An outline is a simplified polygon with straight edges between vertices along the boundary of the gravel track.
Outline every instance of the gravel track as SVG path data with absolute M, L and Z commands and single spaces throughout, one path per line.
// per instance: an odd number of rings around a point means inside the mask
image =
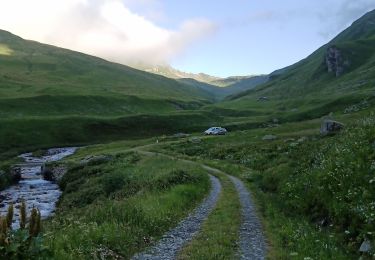
M 241 180 L 233 176 L 228 175 L 228 176 L 234 184 L 237 191 L 239 195 L 240 202 L 242 207 L 242 221 L 240 229 L 240 237 L 239 241 L 240 249 L 240 253 L 239 255 L 240 259 L 253 259 L 251 260 L 265 259 L 267 247 L 260 220 L 256 215 L 254 205 L 252 201 L 251 195 Z
M 262 260 L 266 258 L 267 252 L 267 245 L 262 226 L 260 221 L 256 214 L 256 210 L 250 193 L 241 180 L 220 170 L 194 161 L 183 159 L 178 159 L 188 163 L 192 163 L 201 166 L 209 172 L 223 174 L 230 178 L 239 196 L 240 204 L 241 204 L 242 218 L 239 237 L 239 245 L 240 249 L 238 255 L 238 259 L 255 260 Z M 175 259 L 178 252 L 186 243 L 191 240 L 193 236 L 199 229 L 201 224 L 208 217 L 209 211 L 204 219 L 203 218 L 195 232 L 188 240 L 185 240 L 178 250 L 171 254 L 166 258 L 161 255 L 145 255 L 147 254 L 138 255 L 136 259 Z M 174 239 L 164 240 L 163 247 L 166 251 L 174 249 Z M 146 154 L 164 156 L 170 158 L 175 158 L 168 155 L 158 153 L 141 151 Z M 210 175 L 211 181 L 212 183 L 213 177 L 221 188 L 220 182 L 214 177 Z M 210 211 L 211 211 L 216 202 L 215 201 Z M 161 244 L 164 239 L 159 242 Z M 143 255 L 143 258 L 138 258 Z M 211 196 L 213 191 L 212 190 L 210 196 Z
M 240 251 L 238 255 L 239 259 L 247 259 L 256 260 L 265 259 L 267 252 L 267 246 L 263 231 L 263 229 L 260 221 L 256 214 L 255 207 L 251 195 L 241 180 L 233 176 L 227 174 L 215 168 L 210 167 L 206 165 L 202 165 L 204 169 L 209 171 L 223 174 L 230 178 L 230 179 L 234 185 L 239 197 L 242 210 L 242 219 L 240 228 L 239 241 Z
M 197 234 L 200 229 L 202 224 L 207 218 L 215 206 L 218 200 L 221 190 L 221 186 L 220 182 L 216 177 L 209 175 L 211 183 L 211 190 L 208 196 L 198 208 L 193 211 L 189 216 L 179 223 L 177 227 L 166 233 L 158 243 L 154 246 L 146 250 L 145 252 L 136 255 L 131 259 L 154 259 L 167 260 L 176 259 L 177 256 L 180 250 Z

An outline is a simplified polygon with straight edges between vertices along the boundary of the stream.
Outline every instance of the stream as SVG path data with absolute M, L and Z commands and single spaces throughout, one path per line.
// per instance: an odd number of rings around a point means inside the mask
M 19 228 L 19 208 L 22 200 L 25 200 L 27 208 L 27 215 L 34 206 L 40 210 L 42 218 L 46 218 L 50 216 L 54 213 L 57 202 L 61 194 L 59 187 L 56 183 L 50 181 L 44 180 L 41 173 L 43 164 L 50 162 L 58 161 L 70 155 L 74 154 L 77 149 L 78 148 L 71 147 L 67 148 L 53 148 L 48 150 L 43 157 L 34 157 L 32 153 L 27 153 L 19 155 L 25 162 L 15 165 L 20 168 L 22 178 L 18 184 L 12 186 L 7 189 L 0 192 L 0 215 L 5 216 L 9 206 L 12 202 L 14 205 L 14 215 L 12 227 L 15 229 Z

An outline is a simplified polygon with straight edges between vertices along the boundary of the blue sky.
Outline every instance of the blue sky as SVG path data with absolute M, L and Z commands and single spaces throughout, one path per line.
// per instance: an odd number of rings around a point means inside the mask
M 233 0 L 229 1 L 219 0 L 192 0 L 186 1 L 164 0 L 26 0 L 0 0 L 0 29 L 8 30 L 22 37 L 91 54 L 124 64 L 133 65 L 138 63 L 159 64 L 169 64 L 178 69 L 188 72 L 200 72 L 223 77 L 237 75 L 265 74 L 292 64 L 304 58 L 331 39 L 365 13 L 375 8 L 375 0 Z
M 159 10 L 159 16 L 154 17 L 155 22 L 161 26 L 173 29 L 183 21 L 195 17 L 203 17 L 213 22 L 217 27 L 215 33 L 204 39 L 195 43 L 182 55 L 172 60 L 172 66 L 182 70 L 192 72 L 203 72 L 219 76 L 242 75 L 268 73 L 299 61 L 327 42 L 358 18 L 369 10 L 375 9 L 375 1 L 351 0 L 281 0 L 238 0 L 226 1 L 200 0 L 180 1 L 167 0 L 154 3 L 153 10 Z M 143 12 L 142 7 L 138 6 L 138 11 Z

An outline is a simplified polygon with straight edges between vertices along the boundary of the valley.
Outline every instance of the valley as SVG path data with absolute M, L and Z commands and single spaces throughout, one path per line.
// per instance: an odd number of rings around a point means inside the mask
M 241 76 L 221 78 L 203 74 L 186 73 L 167 66 L 154 67 L 138 65 L 134 68 L 77 52 L 23 39 L 6 31 L 0 31 L 0 216 L 0 258 L 9 259 L 353 259 L 370 259 L 374 258 L 375 224 L 375 118 L 375 11 L 370 11 L 331 41 L 297 63 L 267 75 Z M 27 216 L 35 207 L 39 213 L 27 219 L 28 226 L 22 227 L 21 201 L 26 201 Z M 207 136 L 202 133 L 211 126 L 226 127 L 228 134 Z M 328 121 L 341 127 L 321 132 L 322 123 Z M 13 169 L 22 165 L 18 178 Z

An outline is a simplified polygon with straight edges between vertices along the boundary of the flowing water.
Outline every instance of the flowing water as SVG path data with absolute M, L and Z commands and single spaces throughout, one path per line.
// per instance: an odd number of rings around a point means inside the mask
M 28 215 L 33 206 L 40 210 L 42 218 L 45 218 L 52 215 L 55 209 L 56 203 L 60 197 L 61 193 L 57 184 L 43 179 L 43 176 L 41 175 L 42 167 L 45 163 L 50 162 L 58 161 L 67 156 L 74 154 L 77 148 L 53 148 L 48 150 L 44 156 L 40 157 L 34 157 L 32 153 L 28 153 L 18 156 L 23 159 L 24 163 L 17 165 L 20 169 L 22 178 L 18 184 L 12 186 L 5 190 L 0 192 L 0 215 L 5 215 L 10 204 L 13 203 L 15 208 L 15 213 L 13 221 L 13 228 L 19 228 L 19 211 L 20 203 L 24 200 L 26 201 Z

